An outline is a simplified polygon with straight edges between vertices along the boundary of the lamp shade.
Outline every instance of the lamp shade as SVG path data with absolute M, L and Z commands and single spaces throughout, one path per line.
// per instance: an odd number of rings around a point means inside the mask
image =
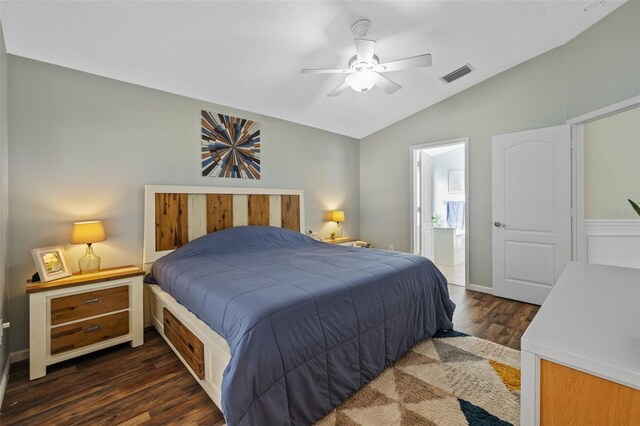
M 338 211 L 332 211 L 330 215 L 330 221 L 339 222 L 345 222 L 345 215 L 344 211 L 340 210 L 336 210 Z
M 87 222 L 77 222 L 73 224 L 71 239 L 71 244 L 88 244 L 106 240 L 105 232 L 101 221 L 89 221 Z
M 365 68 L 358 71 L 354 73 L 348 75 L 345 80 L 348 85 L 355 91 L 364 93 L 371 89 L 376 83 L 379 80 L 380 76 L 377 72 Z

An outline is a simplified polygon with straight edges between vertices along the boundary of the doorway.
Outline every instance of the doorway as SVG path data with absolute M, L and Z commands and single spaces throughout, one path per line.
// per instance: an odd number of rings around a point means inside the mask
M 639 198 L 638 193 L 637 180 L 633 174 L 638 167 L 628 167 L 625 162 L 630 160 L 637 165 L 638 128 L 636 119 L 630 117 L 620 122 L 623 116 L 636 114 L 640 105 L 640 95 L 569 120 L 573 142 L 572 159 L 572 209 L 575 213 L 572 229 L 572 259 L 583 262 L 607 264 L 617 266 L 640 268 L 640 228 L 637 217 L 627 199 Z M 598 169 L 612 171 L 602 180 L 597 174 Z M 621 126 L 625 121 L 629 121 L 628 130 L 621 135 Z M 608 155 L 598 162 L 599 149 Z M 621 171 L 628 171 L 623 180 L 616 175 Z M 610 186 L 603 195 L 601 187 Z M 596 186 L 591 185 L 587 186 L 588 182 L 597 182 Z
M 468 269 L 467 254 L 467 226 L 468 210 L 466 189 L 468 181 L 467 170 L 468 138 L 411 146 L 412 174 L 412 218 L 411 222 L 412 252 L 430 259 L 446 277 L 449 284 L 465 286 L 467 282 Z

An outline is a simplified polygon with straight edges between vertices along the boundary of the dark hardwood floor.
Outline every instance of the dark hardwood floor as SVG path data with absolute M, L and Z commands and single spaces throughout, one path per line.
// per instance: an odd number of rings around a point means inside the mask
M 520 339 L 538 311 L 539 306 L 496 297 L 489 294 L 466 290 L 463 286 L 449 285 L 450 298 L 456 303 L 456 308 L 453 321 L 455 330 L 510 347 L 520 351 Z
M 133 349 L 127 343 L 49 367 L 47 377 L 29 381 L 27 360 L 11 365 L 9 381 L 0 415 L 1 425 L 143 425 L 191 424 L 214 425 L 225 424 L 222 415 L 157 332 L 153 329 L 146 329 L 144 346 Z M 456 330 L 505 345 L 516 349 L 520 349 L 520 338 L 538 310 L 537 306 L 499 298 L 486 294 L 466 290 L 462 287 L 450 286 L 451 297 L 457 305 L 454 320 Z
M 145 331 L 145 344 L 135 349 L 126 344 L 107 349 L 49 367 L 46 377 L 29 382 L 28 360 L 11 365 L 9 382 L 3 402 L 0 418 L 1 425 L 110 425 L 195 424 L 218 425 L 224 424 L 222 415 L 155 329 L 150 328 Z

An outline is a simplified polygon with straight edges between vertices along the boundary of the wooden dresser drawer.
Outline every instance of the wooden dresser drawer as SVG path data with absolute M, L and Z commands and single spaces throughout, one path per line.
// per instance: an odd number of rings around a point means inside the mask
M 125 311 L 117 313 L 54 328 L 51 329 L 51 355 L 57 354 L 97 343 L 128 334 L 129 330 L 129 311 Z
M 54 325 L 118 310 L 129 308 L 129 285 L 122 286 L 94 291 L 62 297 L 55 298 L 51 300 L 51 324 Z
M 204 380 L 205 375 L 204 362 L 204 346 L 202 342 L 175 317 L 167 308 L 163 308 L 163 312 L 164 334 L 196 374 L 199 379 Z

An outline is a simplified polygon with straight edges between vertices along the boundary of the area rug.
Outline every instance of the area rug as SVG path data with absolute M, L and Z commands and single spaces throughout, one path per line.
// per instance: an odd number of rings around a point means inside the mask
M 338 407 L 317 424 L 321 426 L 428 425 L 518 425 L 520 412 L 520 352 L 492 342 L 450 330 L 420 343 L 396 363 Z

